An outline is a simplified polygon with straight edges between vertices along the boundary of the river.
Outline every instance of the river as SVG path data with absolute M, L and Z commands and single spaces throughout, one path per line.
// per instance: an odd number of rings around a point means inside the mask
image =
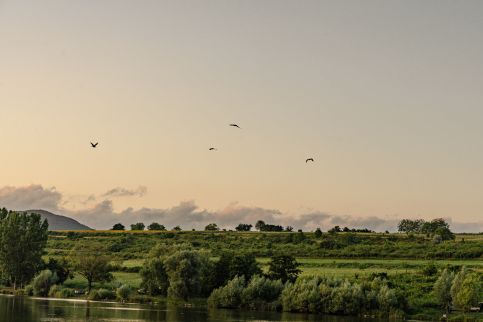
M 177 303 L 164 303 L 152 305 L 112 303 L 86 301 L 80 300 L 64 300 L 6 296 L 0 296 L 0 322 L 49 322 L 79 321 L 100 322 L 133 322 L 156 321 L 183 322 L 248 321 L 254 322 L 287 321 L 301 322 L 308 321 L 339 322 L 353 322 L 366 321 L 374 322 L 377 320 L 348 317 L 314 315 L 270 312 L 262 312 L 235 310 L 209 309 L 203 304 L 189 306 Z

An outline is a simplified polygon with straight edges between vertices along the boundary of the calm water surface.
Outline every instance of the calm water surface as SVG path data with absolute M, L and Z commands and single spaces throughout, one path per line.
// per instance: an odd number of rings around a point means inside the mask
M 102 321 L 119 322 L 125 322 L 134 321 L 138 322 L 151 321 L 190 322 L 240 321 L 264 322 L 273 321 L 292 321 L 296 322 L 311 321 L 336 322 L 357 322 L 361 321 L 374 322 L 378 320 L 363 319 L 343 317 L 267 312 L 209 309 L 203 304 L 187 307 L 182 304 L 168 303 L 149 305 L 91 302 L 39 299 L 23 297 L 0 296 L 0 322 L 36 322 L 41 321 L 45 322 L 82 321 L 98 322 Z

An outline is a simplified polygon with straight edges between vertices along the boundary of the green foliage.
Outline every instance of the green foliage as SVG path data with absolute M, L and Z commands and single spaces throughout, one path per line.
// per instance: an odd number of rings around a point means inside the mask
M 420 219 L 414 220 L 408 219 L 404 219 L 399 222 L 398 226 L 398 230 L 399 232 L 412 233 L 419 233 L 421 230 L 424 220 Z
M 376 312 L 382 315 L 387 315 L 391 312 L 400 309 L 403 304 L 399 298 L 395 290 L 391 289 L 386 283 L 376 278 L 370 283 L 354 283 L 347 280 L 341 280 L 315 277 L 307 279 L 299 279 L 293 283 L 287 283 L 282 293 L 281 300 L 284 311 L 352 315 L 358 315 L 363 313 Z
M 435 297 L 438 304 L 449 313 L 452 301 L 451 294 L 451 288 L 454 277 L 454 273 L 449 271 L 448 269 L 444 269 L 440 276 L 435 283 L 433 289 L 433 293 Z
M 243 253 L 225 252 L 221 254 L 219 260 L 215 264 L 214 287 L 218 287 L 224 285 L 228 281 L 232 279 L 236 276 L 244 276 L 247 280 L 251 279 L 254 275 L 263 273 L 262 272 L 259 265 L 256 260 L 254 254 L 250 253 Z
M 101 289 L 92 290 L 89 294 L 88 299 L 91 300 L 99 301 L 104 300 L 113 300 L 116 298 L 116 294 L 112 291 L 105 289 L 101 288 Z
M 433 275 L 437 274 L 438 270 L 434 262 L 429 262 L 428 264 L 424 266 L 422 270 L 422 274 L 426 276 L 435 276 Z
M 461 283 L 455 292 L 453 300 L 456 307 L 468 312 L 472 306 L 476 306 L 480 302 L 480 298 L 483 292 L 482 282 L 478 275 L 474 273 L 469 273 L 464 276 L 462 281 L 458 281 Z
M 279 280 L 271 280 L 262 276 L 254 275 L 242 293 L 242 305 L 254 307 L 257 303 L 270 302 L 276 301 L 279 297 L 283 289 L 283 283 Z
M 34 278 L 32 282 L 33 294 L 36 296 L 47 296 L 51 287 L 52 286 L 57 283 L 58 279 L 57 275 L 51 271 L 49 270 L 43 270 Z
M 159 256 L 155 256 L 150 258 L 145 261 L 143 267 L 140 272 L 142 279 L 141 287 L 146 290 L 147 293 L 151 295 L 167 295 L 168 285 L 169 287 L 168 278 L 163 261 Z
M 268 307 L 272 302 L 276 301 L 279 297 L 283 288 L 283 284 L 280 280 L 274 281 L 257 275 L 253 277 L 245 287 L 245 282 L 246 280 L 244 276 L 237 276 L 230 280 L 225 286 L 215 289 L 210 296 L 208 300 L 208 304 L 213 307 L 224 308 L 249 308 L 253 309 L 263 307 Z
M 63 284 L 65 280 L 69 279 L 67 278 L 72 278 L 72 273 L 71 273 L 69 268 L 69 264 L 65 258 L 57 259 L 50 257 L 49 258 L 48 262 L 43 265 L 45 270 L 46 269 L 47 269 L 51 271 L 57 275 L 58 279 L 58 284 Z
M 205 226 L 205 231 L 216 231 L 220 230 L 216 223 L 211 223 Z
M 198 297 L 205 294 L 208 295 L 212 287 L 212 279 L 213 265 L 209 258 L 208 254 L 202 252 L 190 250 L 181 250 L 169 255 L 164 261 L 164 265 L 168 276 L 169 284 L 168 290 L 167 292 L 169 297 L 186 300 L 191 297 Z
M 459 272 L 455 275 L 451 288 L 451 296 L 453 300 L 455 300 L 462 287 L 463 283 L 468 273 L 467 267 L 463 266 Z
M 163 231 L 166 230 L 165 226 L 155 222 L 151 223 L 147 228 L 149 230 Z
M 117 288 L 116 292 L 117 298 L 124 302 L 125 301 L 126 301 L 129 299 L 132 292 L 132 288 L 128 285 L 123 284 L 118 288 Z
M 87 244 L 79 244 L 71 251 L 70 260 L 73 270 L 88 280 L 88 292 L 90 292 L 93 282 L 111 281 L 113 277 L 110 272 L 112 269 L 110 263 L 112 259 L 108 254 L 106 247 L 99 243 L 91 243 Z
M 293 256 L 283 255 L 279 255 L 271 258 L 269 265 L 268 276 L 272 279 L 276 280 L 280 280 L 284 283 L 288 281 L 293 282 L 296 280 L 301 271 L 298 267 L 301 266 L 297 262 Z
M 114 224 L 112 229 L 111 230 L 123 231 L 125 230 L 125 226 L 120 223 L 116 223 L 118 224 Z
M 144 223 L 138 223 L 134 224 L 131 224 L 131 230 L 137 230 L 141 231 L 145 229 L 145 227 Z
M 250 231 L 253 226 L 250 224 L 244 224 L 240 223 L 236 228 L 235 226 L 235 230 L 238 231 Z
M 74 296 L 75 295 L 73 290 L 69 288 L 65 288 L 60 285 L 53 285 L 50 289 L 50 290 L 48 294 L 49 297 L 60 298 L 69 298 Z
M 241 306 L 242 300 L 242 295 L 245 285 L 245 276 L 237 276 L 229 281 L 225 286 L 218 288 L 213 291 L 208 299 L 208 304 L 213 307 L 224 308 L 236 308 Z
M 8 211 L 4 208 L 0 210 L 0 272 L 15 288 L 19 284 L 22 286 L 30 281 L 40 268 L 42 264 L 42 255 L 47 242 L 48 234 L 48 224 L 45 219 L 42 223 L 40 215 L 36 214 L 30 214 Z
M 322 232 L 320 228 L 317 228 L 314 233 L 315 238 L 319 238 L 322 237 Z

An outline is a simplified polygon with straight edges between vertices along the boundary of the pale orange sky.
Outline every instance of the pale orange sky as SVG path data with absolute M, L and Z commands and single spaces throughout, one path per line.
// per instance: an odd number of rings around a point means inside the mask
M 24 187 L 34 183 L 58 189 L 69 207 L 95 206 L 79 202 L 91 195 L 100 195 L 115 187 L 148 188 L 143 196 L 115 198 L 114 208 L 171 207 L 184 200 L 194 200 L 201 208 L 222 209 L 232 203 L 274 209 L 293 215 L 314 211 L 361 217 L 449 217 L 459 221 L 481 221 L 483 210 L 483 42 L 483 3 L 479 1 L 132 1 L 109 0 L 93 1 L 0 1 L 0 186 Z M 98 149 L 91 149 L 88 141 L 100 141 Z M 231 122 L 239 123 L 241 130 L 228 127 Z M 314 157 L 315 163 L 304 164 L 307 157 Z M 212 145 L 220 149 L 214 153 L 207 150 Z

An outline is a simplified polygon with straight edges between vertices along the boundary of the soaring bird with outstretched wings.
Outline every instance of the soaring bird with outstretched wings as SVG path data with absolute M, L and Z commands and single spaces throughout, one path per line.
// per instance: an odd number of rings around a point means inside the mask
M 312 158 L 308 158 L 307 160 L 306 158 L 306 164 L 309 160 L 310 161 L 314 162 L 314 159 Z
M 90 142 L 92 148 L 96 148 L 98 144 L 98 142 L 94 143 Z
M 232 127 L 236 127 L 240 129 L 242 128 L 236 124 L 233 123 L 228 125 Z
M 209 148 L 209 151 L 216 151 L 217 149 L 213 147 Z

